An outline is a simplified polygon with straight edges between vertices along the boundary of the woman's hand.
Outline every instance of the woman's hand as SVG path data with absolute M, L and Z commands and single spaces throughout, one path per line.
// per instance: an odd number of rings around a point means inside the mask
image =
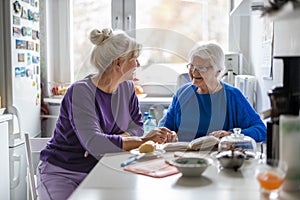
M 220 131 L 215 131 L 210 133 L 209 135 L 214 136 L 220 139 L 224 137 L 232 134 L 232 132 L 230 132 L 223 130 L 218 130 Z
M 161 128 L 157 128 L 152 130 L 143 137 L 145 140 L 146 141 L 151 140 L 160 144 L 162 143 L 166 143 L 164 142 L 167 141 L 167 131 L 165 130 L 159 129 Z
M 168 143 L 167 142 L 169 143 L 174 142 L 178 142 L 178 137 L 175 131 L 172 131 L 167 128 L 163 127 L 161 127 L 161 130 L 163 130 L 167 132 L 167 140 L 164 142 Z
M 162 143 L 171 142 L 177 142 L 178 140 L 177 134 L 173 131 L 169 130 L 170 129 L 163 127 L 159 127 L 161 128 L 157 128 L 149 132 L 144 138 L 148 140 L 151 140 L 160 144 Z

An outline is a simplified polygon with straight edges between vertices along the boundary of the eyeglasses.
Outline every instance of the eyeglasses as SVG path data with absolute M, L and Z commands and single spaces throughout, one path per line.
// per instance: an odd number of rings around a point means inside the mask
M 212 68 L 212 66 L 206 67 L 198 66 L 194 65 L 191 63 L 187 65 L 187 68 L 190 70 L 194 70 L 195 69 L 199 71 L 200 72 L 206 72 L 210 69 L 208 68 Z

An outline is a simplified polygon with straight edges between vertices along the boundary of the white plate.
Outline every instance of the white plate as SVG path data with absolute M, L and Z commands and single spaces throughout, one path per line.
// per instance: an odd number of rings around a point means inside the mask
M 150 153 L 146 153 L 144 157 L 155 157 L 160 156 L 165 153 L 165 150 L 160 149 L 156 149 L 155 151 Z M 135 155 L 139 155 L 142 153 L 140 153 L 138 148 L 134 149 L 133 148 L 130 152 L 130 153 Z

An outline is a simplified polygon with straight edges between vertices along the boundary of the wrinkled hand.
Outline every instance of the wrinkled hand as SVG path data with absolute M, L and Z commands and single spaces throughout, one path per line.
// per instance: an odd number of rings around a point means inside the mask
M 165 142 L 167 139 L 167 132 L 164 130 L 159 129 L 161 128 L 157 128 L 152 130 L 143 137 L 147 139 L 147 140 L 151 140 L 160 144 Z
M 148 139 L 158 143 L 160 144 L 168 142 L 177 142 L 178 140 L 177 134 L 175 132 L 168 129 L 164 127 L 160 127 L 162 128 L 157 128 L 151 131 L 146 135 L 144 137 Z
M 218 138 L 223 138 L 224 137 L 232 134 L 232 132 L 230 132 L 223 130 L 218 130 L 220 131 L 215 131 L 210 133 L 209 135 L 214 136 Z
M 175 131 L 172 131 L 167 128 L 163 127 L 162 127 L 159 129 L 166 131 L 167 133 L 167 140 L 164 142 L 169 143 L 174 142 L 178 142 L 178 137 Z

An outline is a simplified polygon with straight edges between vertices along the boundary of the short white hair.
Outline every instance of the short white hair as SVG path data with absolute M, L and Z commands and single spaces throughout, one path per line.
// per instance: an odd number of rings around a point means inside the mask
M 119 30 L 115 31 L 111 31 L 110 29 L 104 29 L 101 31 L 95 29 L 90 32 L 90 40 L 95 46 L 92 51 L 90 61 L 92 65 L 98 69 L 100 73 L 104 72 L 109 65 L 112 64 L 113 60 L 119 57 L 124 57 L 130 53 L 130 52 L 134 52 L 134 56 L 137 57 L 139 56 L 142 45 L 138 43 L 134 39 L 130 37 L 123 31 Z
M 214 42 L 209 42 L 203 43 L 199 43 L 190 51 L 189 56 L 189 61 L 191 62 L 194 57 L 197 56 L 203 59 L 209 59 L 210 61 L 211 66 L 216 70 L 221 70 L 221 72 L 224 68 L 225 56 L 223 51 L 220 45 Z

